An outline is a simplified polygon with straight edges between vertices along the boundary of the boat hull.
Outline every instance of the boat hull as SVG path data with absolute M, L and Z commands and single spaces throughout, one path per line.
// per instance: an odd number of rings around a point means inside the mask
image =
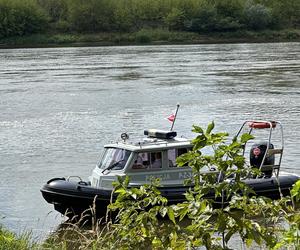
M 41 191 L 44 198 L 47 202 L 54 205 L 55 210 L 70 218 L 75 218 L 79 219 L 83 214 L 91 215 L 92 214 L 99 218 L 105 216 L 107 208 L 111 201 L 115 199 L 110 190 L 104 190 L 92 187 L 88 184 L 83 182 L 72 182 L 62 178 L 56 178 L 49 181 L 42 187 Z M 286 196 L 290 194 L 290 190 L 295 182 L 300 179 L 299 176 L 291 174 L 282 174 L 278 179 L 274 177 L 269 178 L 248 179 L 244 182 L 253 189 L 257 196 L 264 196 L 274 200 L 279 199 L 281 195 Z M 181 187 L 160 187 L 161 194 L 168 199 L 168 204 L 176 204 L 185 201 L 184 193 L 190 188 L 182 185 Z M 208 198 L 213 198 L 215 194 L 211 193 Z M 217 203 L 220 201 L 216 200 L 214 201 Z

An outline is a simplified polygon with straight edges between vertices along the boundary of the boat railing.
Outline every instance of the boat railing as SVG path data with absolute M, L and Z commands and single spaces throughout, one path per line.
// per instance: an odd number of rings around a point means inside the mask
M 238 132 L 236 135 L 237 138 L 240 135 L 247 125 L 248 125 L 250 129 L 248 133 L 249 135 L 253 134 L 254 130 L 257 129 L 265 129 L 269 130 L 268 132 L 268 136 L 267 147 L 264 154 L 261 162 L 259 168 L 259 170 L 263 172 L 267 171 L 271 171 L 273 175 L 273 173 L 278 177 L 281 165 L 284 147 L 284 143 L 283 128 L 282 124 L 278 121 L 253 120 L 248 120 L 243 123 Z M 271 145 L 272 134 L 274 130 L 278 126 L 280 130 L 280 141 L 281 146 L 277 148 L 271 148 L 272 143 Z M 271 164 L 264 164 L 267 157 L 270 157 L 274 155 L 279 155 L 279 159 L 277 163 Z M 243 151 L 243 155 L 245 154 L 247 142 L 244 145 Z M 258 175 L 257 178 L 259 177 Z

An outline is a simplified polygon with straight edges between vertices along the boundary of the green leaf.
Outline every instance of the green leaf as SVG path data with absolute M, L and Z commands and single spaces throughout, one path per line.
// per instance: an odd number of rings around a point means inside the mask
M 203 134 L 203 130 L 200 126 L 194 125 L 193 126 L 192 132 L 197 133 Z
M 115 190 L 114 193 L 122 194 L 126 194 L 126 190 L 123 188 L 119 188 Z
M 179 220 L 182 221 L 186 216 L 189 211 L 189 210 L 188 206 L 187 206 L 183 207 L 184 208 L 180 211 L 180 215 Z
M 291 196 L 295 198 L 296 198 L 297 202 L 298 201 L 300 200 L 300 180 L 298 180 L 294 185 L 292 189 L 291 190 Z
M 254 136 L 249 134 L 250 133 L 244 133 L 241 137 L 241 143 L 245 143 L 252 139 L 254 139 Z
M 147 237 L 147 232 L 146 228 L 142 226 L 140 229 L 142 233 L 143 237 Z
M 192 141 L 193 146 L 194 144 L 193 150 L 196 151 L 197 151 L 205 147 L 206 145 L 207 147 L 208 141 L 208 140 L 206 136 L 204 135 L 200 135 L 198 136 L 193 140 Z
M 162 243 L 161 239 L 160 239 L 157 237 L 156 237 L 152 240 L 152 244 L 154 248 L 155 249 L 159 249 L 163 246 Z
M 168 207 L 168 209 L 167 213 L 170 220 L 176 225 L 175 217 L 174 212 L 174 211 L 171 207 Z
M 227 244 L 230 239 L 231 239 L 232 235 L 237 231 L 233 229 L 232 229 L 230 230 L 229 230 L 227 234 L 225 236 L 225 241 Z
M 214 121 L 212 121 L 208 126 L 206 130 L 206 134 L 210 134 L 212 130 L 213 130 L 215 126 Z
M 164 218 L 168 211 L 168 208 L 167 207 L 163 207 L 160 209 L 160 213 L 163 218 Z

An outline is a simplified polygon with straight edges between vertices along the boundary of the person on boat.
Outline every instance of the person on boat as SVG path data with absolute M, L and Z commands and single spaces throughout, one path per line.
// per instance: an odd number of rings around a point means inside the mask
M 161 152 L 157 152 L 156 154 L 155 152 L 155 157 L 153 163 L 152 161 L 152 165 L 151 168 L 154 169 L 161 168 L 162 166 Z
M 148 158 L 147 153 L 139 153 L 139 154 L 132 167 L 132 169 L 146 169 L 149 164 L 149 162 L 147 165 L 147 160 Z

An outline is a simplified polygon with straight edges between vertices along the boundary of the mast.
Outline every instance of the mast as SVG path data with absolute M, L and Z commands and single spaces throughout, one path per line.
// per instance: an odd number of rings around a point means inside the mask
M 176 120 L 177 115 L 180 105 L 178 102 L 177 107 L 175 113 L 174 118 L 172 122 L 172 124 L 170 130 L 171 131 L 172 131 Z

